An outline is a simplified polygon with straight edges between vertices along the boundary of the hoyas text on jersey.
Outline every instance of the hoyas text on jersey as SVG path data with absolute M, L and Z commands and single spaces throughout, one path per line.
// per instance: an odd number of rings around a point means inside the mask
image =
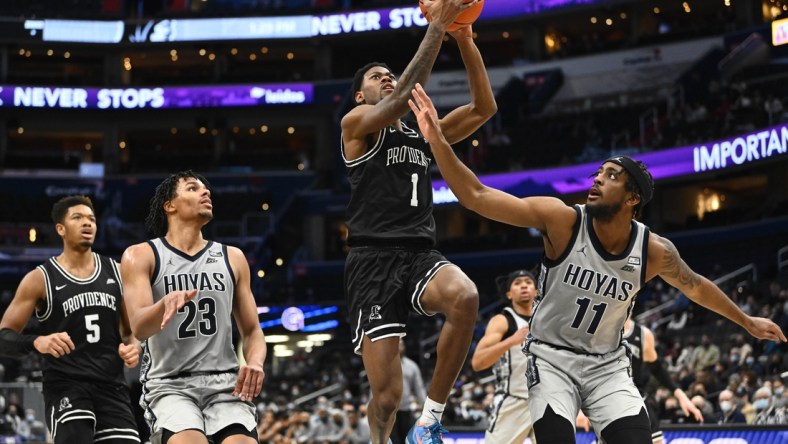
M 201 291 L 208 290 L 221 292 L 226 290 L 224 273 L 218 272 L 210 274 L 203 272 L 198 273 L 186 273 L 167 275 L 163 277 L 165 288 L 164 294 L 168 294 L 172 291 L 179 291 L 196 289 Z
M 581 267 L 581 266 L 569 263 L 563 278 L 563 283 L 580 289 L 600 296 L 612 298 L 622 301 L 628 301 L 634 288 L 634 284 L 623 279 L 619 281 L 619 278 Z

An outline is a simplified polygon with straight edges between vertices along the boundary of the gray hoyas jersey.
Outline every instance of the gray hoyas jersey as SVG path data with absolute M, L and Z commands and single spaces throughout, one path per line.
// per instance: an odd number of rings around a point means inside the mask
M 625 251 L 618 255 L 612 255 L 604 250 L 593 229 L 592 223 L 586 212 L 585 205 L 576 205 L 577 219 L 569 245 L 557 260 L 543 259 L 539 284 L 539 295 L 536 302 L 530 333 L 533 340 L 590 354 L 604 354 L 612 351 L 621 345 L 623 326 L 634 303 L 636 294 L 644 283 L 649 232 L 648 227 L 636 221 L 632 220 L 630 241 Z
M 192 256 L 175 249 L 162 238 L 149 240 L 155 255 L 156 263 L 151 285 L 154 303 L 172 291 L 198 289 L 196 297 L 176 313 L 174 317 L 164 329 L 147 339 L 143 344 L 143 358 L 141 372 L 141 381 L 159 378 L 170 378 L 196 372 L 234 371 L 240 365 L 233 348 L 231 319 L 235 279 L 230 265 L 226 246 L 215 242 L 209 242 L 204 249 Z
M 517 344 L 506 351 L 500 359 L 496 361 L 492 369 L 495 377 L 495 393 L 502 393 L 525 399 L 529 398 L 526 378 L 527 358 L 522 349 L 522 344 Z M 529 320 L 516 313 L 512 307 L 507 307 L 503 309 L 509 316 L 504 313 L 505 317 L 513 319 L 516 325 L 513 332 L 511 326 L 502 339 L 506 339 L 516 331 L 529 325 Z

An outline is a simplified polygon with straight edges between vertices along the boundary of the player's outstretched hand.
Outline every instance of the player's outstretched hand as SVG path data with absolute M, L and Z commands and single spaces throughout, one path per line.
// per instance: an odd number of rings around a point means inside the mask
M 119 355 L 124 362 L 125 366 L 129 368 L 133 368 L 136 367 L 139 361 L 140 348 L 138 344 L 134 343 L 132 344 L 128 344 L 120 343 L 118 350 Z
M 182 308 L 185 304 L 194 299 L 197 293 L 196 289 L 185 291 L 174 291 L 167 294 L 163 299 L 165 310 L 162 318 L 161 329 L 163 330 L 174 316 L 176 312 Z
M 44 354 L 49 354 L 57 358 L 68 354 L 74 350 L 75 346 L 67 332 L 58 332 L 49 335 L 37 337 L 34 342 L 34 346 L 39 353 Z
M 786 342 L 787 340 L 785 334 L 781 331 L 780 327 L 770 320 L 766 318 L 756 317 L 749 317 L 749 323 L 745 324 L 745 327 L 750 334 L 756 338 L 769 340 Z
M 235 388 L 232 395 L 238 397 L 243 401 L 250 401 L 259 395 L 265 375 L 261 365 L 257 365 L 249 364 L 241 367 L 239 373 Z
M 408 104 L 416 117 L 420 129 L 423 135 L 428 142 L 437 142 L 442 135 L 438 120 L 437 112 L 431 100 L 424 90 L 421 84 L 417 83 L 412 91 L 413 99 L 408 99 Z
M 476 5 L 481 0 L 476 0 L 466 3 L 462 0 L 423 0 L 422 2 L 426 11 L 428 16 L 431 17 L 431 21 L 442 24 L 446 28 L 453 23 L 460 13 L 461 12 Z
M 684 391 L 680 389 L 676 389 L 674 395 L 677 399 L 679 401 L 680 407 L 685 417 L 689 417 L 691 415 L 695 418 L 698 423 L 703 423 L 703 417 L 702 413 L 688 397 Z

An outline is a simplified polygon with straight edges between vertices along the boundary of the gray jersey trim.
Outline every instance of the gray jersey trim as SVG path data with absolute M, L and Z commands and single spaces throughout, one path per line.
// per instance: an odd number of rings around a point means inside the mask
M 573 226 L 573 230 L 572 235 L 564 251 L 554 260 L 544 256 L 543 263 L 546 267 L 551 268 L 561 264 L 568 256 L 571 252 L 571 248 L 575 243 L 580 232 L 582 219 L 581 208 L 579 205 L 574 205 L 574 209 L 576 213 L 576 220 Z
M 156 247 L 152 240 L 148 240 L 147 243 L 151 248 L 153 252 L 154 258 L 154 269 L 150 277 L 150 283 L 152 287 L 156 280 L 161 269 L 161 260 Z

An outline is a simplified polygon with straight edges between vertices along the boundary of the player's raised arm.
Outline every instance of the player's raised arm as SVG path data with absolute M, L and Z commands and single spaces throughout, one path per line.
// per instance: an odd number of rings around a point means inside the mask
M 649 242 L 648 278 L 658 275 L 668 283 L 681 291 L 694 302 L 719 314 L 740 325 L 756 338 L 786 342 L 786 337 L 779 327 L 769 319 L 747 315 L 711 281 L 693 271 L 680 256 L 678 251 L 670 240 L 652 233 Z
M 486 186 L 480 182 L 474 173 L 457 158 L 443 134 L 437 122 L 437 111 L 421 85 L 417 85 L 413 92 L 413 99 L 409 102 L 412 110 L 417 117 L 420 129 L 429 142 L 442 175 L 453 192 L 463 206 L 481 215 L 494 220 L 516 226 L 537 228 L 549 238 L 551 228 L 559 226 L 563 228 L 571 227 L 575 220 L 575 211 L 558 199 L 550 197 L 532 197 L 521 199 L 502 191 Z
M 470 103 L 459 107 L 450 112 L 440 120 L 440 125 L 446 139 L 450 144 L 459 142 L 472 134 L 496 113 L 497 106 L 487 72 L 481 55 L 473 40 L 473 31 L 471 25 L 450 33 L 457 42 L 466 69 L 471 99 Z

